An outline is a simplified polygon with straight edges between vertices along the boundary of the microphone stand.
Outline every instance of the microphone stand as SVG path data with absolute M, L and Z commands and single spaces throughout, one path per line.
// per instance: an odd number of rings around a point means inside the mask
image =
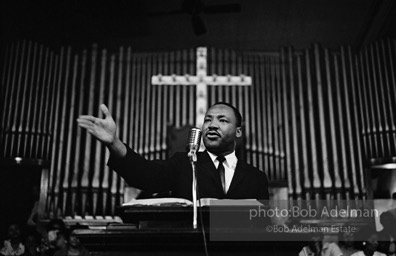
M 192 184 L 192 192 L 193 210 L 193 229 L 197 229 L 197 186 L 196 171 L 196 167 L 195 162 L 196 164 L 197 160 L 196 150 L 192 149 L 189 153 L 188 155 L 191 163 L 192 169 L 192 179 L 193 177 Z

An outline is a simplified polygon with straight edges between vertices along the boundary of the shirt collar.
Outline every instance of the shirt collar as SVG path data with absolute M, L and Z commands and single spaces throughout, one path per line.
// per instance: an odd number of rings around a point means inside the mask
M 229 166 L 233 166 L 237 162 L 237 158 L 234 150 L 233 152 L 229 154 L 224 156 L 226 160 L 223 162 Z M 218 156 L 208 151 L 207 151 L 213 163 L 216 163 L 214 162 L 218 160 L 216 159 Z

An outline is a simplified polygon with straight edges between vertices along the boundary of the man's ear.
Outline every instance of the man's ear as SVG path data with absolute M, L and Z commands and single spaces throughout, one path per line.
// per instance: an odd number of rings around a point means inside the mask
M 239 138 L 242 136 L 242 127 L 237 127 L 236 130 L 236 137 Z

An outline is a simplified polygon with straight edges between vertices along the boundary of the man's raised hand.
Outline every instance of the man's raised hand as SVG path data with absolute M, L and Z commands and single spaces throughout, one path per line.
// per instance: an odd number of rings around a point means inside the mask
M 77 120 L 79 126 L 86 129 L 87 131 L 97 139 L 106 145 L 110 145 L 114 143 L 117 138 L 116 135 L 116 125 L 114 119 L 112 118 L 108 109 L 105 104 L 101 104 L 100 107 L 101 110 L 104 115 L 104 119 L 95 117 L 94 116 L 84 115 L 79 116 Z

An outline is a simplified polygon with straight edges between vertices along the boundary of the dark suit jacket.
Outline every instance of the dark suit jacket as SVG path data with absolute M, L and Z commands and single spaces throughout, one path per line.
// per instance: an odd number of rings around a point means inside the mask
M 127 155 L 121 159 L 109 158 L 108 166 L 114 170 L 130 185 L 145 191 L 154 192 L 158 192 L 171 191 L 173 197 L 192 199 L 192 170 L 190 162 L 186 153 L 177 153 L 168 160 L 156 160 L 150 161 L 140 156 L 128 147 Z M 221 183 L 220 176 L 215 167 L 207 151 L 197 153 L 197 176 L 198 198 L 205 198 L 232 199 L 252 199 L 265 200 L 269 198 L 268 187 L 268 181 L 265 173 L 241 160 L 238 161 L 234 175 L 227 194 L 224 194 Z

